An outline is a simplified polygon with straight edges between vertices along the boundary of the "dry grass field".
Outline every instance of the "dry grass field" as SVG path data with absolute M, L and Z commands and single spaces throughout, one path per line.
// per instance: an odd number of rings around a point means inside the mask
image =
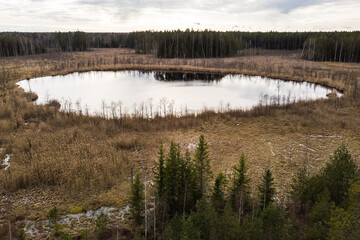
M 345 63 L 313 62 L 298 59 L 296 52 L 269 51 L 255 55 L 221 59 L 159 59 L 149 55 L 137 55 L 130 49 L 94 49 L 88 52 L 74 53 L 56 53 L 31 56 L 0 58 L 0 148 L 0 160 L 10 153 L 10 168 L 0 170 L 0 190 L 2 196 L 0 200 L 1 222 L 0 234 L 8 234 L 10 222 L 10 231 L 24 226 L 26 220 L 45 219 L 47 212 L 56 205 L 62 215 L 69 213 L 76 207 L 95 209 L 101 206 L 121 207 L 126 204 L 129 188 L 131 169 L 139 169 L 142 175 L 150 178 L 160 142 L 167 148 L 172 140 L 180 144 L 181 148 L 193 151 L 200 135 L 204 135 L 209 144 L 214 174 L 221 170 L 229 173 L 242 152 L 247 157 L 253 193 L 265 168 L 270 168 L 274 174 L 279 201 L 286 201 L 286 196 L 292 176 L 300 167 L 307 166 L 311 173 L 317 172 L 325 164 L 329 157 L 340 144 L 345 144 L 356 160 L 360 164 L 360 102 L 357 88 L 360 80 L 360 64 Z M 190 115 L 179 118 L 171 117 L 150 119 L 108 119 L 84 116 L 59 111 L 55 104 L 37 105 L 31 102 L 33 95 L 25 93 L 14 84 L 18 81 L 29 78 L 91 70 L 152 70 L 227 73 L 257 75 L 286 80 L 307 81 L 326 85 L 344 91 L 343 97 L 296 103 L 285 106 L 259 107 L 248 111 L 233 110 L 220 114 L 205 112 L 196 117 Z

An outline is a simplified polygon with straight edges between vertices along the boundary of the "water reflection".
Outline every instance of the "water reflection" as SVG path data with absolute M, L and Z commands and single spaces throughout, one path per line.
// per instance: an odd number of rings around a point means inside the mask
M 154 72 L 154 78 L 159 81 L 191 81 L 195 80 L 208 81 L 219 81 L 226 75 L 221 74 L 205 73 L 193 73 L 173 72 Z
M 197 112 L 207 109 L 221 112 L 230 109 L 249 109 L 259 104 L 266 105 L 274 105 L 287 104 L 295 101 L 323 98 L 333 90 L 316 84 L 285 81 L 277 80 L 255 76 L 173 72 L 145 72 L 133 71 L 99 72 L 92 71 L 84 73 L 74 73 L 63 76 L 47 77 L 25 80 L 17 83 L 27 91 L 32 91 L 38 94 L 39 98 L 36 103 L 43 104 L 54 98 L 61 103 L 61 108 L 66 111 L 76 111 L 80 113 L 98 114 L 110 117 L 117 117 L 127 115 L 132 115 L 146 117 L 162 116 L 167 114 L 180 115 Z

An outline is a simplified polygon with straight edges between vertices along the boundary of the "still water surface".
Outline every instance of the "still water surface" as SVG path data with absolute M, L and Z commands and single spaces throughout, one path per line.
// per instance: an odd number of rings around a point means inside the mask
M 281 103 L 280 104 L 301 100 L 307 100 L 321 98 L 326 98 L 326 94 L 330 93 L 333 89 L 310 83 L 304 83 L 277 80 L 255 76 L 235 75 L 200 74 L 169 73 L 159 72 L 117 71 L 118 72 L 92 71 L 83 73 L 74 73 L 63 76 L 45 77 L 21 81 L 17 84 L 26 90 L 34 92 L 39 96 L 37 103 L 42 104 L 52 99 L 56 99 L 61 103 L 62 109 L 67 110 L 87 112 L 94 114 L 140 114 L 147 116 L 153 115 L 157 112 L 161 114 L 172 112 L 178 114 L 188 112 L 198 112 L 208 108 L 217 111 L 222 111 L 228 108 L 235 109 L 248 109 L 259 104 Z

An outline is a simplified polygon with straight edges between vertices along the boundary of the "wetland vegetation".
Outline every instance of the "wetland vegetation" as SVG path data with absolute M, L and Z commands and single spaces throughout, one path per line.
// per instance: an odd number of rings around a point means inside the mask
M 357 33 L 319 33 L 322 39 L 333 39 L 334 48 L 343 50 L 323 58 L 318 39 L 315 51 L 309 50 L 310 38 L 314 33 L 287 35 L 302 41 L 288 48 L 280 41 L 265 47 L 263 43 L 242 48 L 230 57 L 199 55 L 170 58 L 178 50 L 174 45 L 168 56 L 159 56 L 153 48 L 145 51 L 140 39 L 155 41 L 151 36 L 165 36 L 167 50 L 176 37 L 176 32 L 126 34 L 128 43 L 137 42 L 137 46 L 128 46 L 125 40 L 119 40 L 121 45 L 134 48 L 109 48 L 119 46 L 113 38 L 123 38 L 121 34 L 96 34 L 68 33 L 91 38 L 90 44 L 83 48 L 54 46 L 32 51 L 10 50 L 0 60 L 0 160 L 7 160 L 0 170 L 1 198 L 0 236 L 36 239 L 43 238 L 133 238 L 146 235 L 149 239 L 162 234 L 164 239 L 173 238 L 228 239 L 315 239 L 328 238 L 339 239 L 343 236 L 356 237 L 359 233 L 351 230 L 359 223 L 358 216 L 353 214 L 358 208 L 358 169 L 360 158 L 359 139 L 360 99 L 359 95 L 360 65 L 355 61 L 356 51 L 345 50 L 345 46 L 357 46 Z M 27 79 L 56 77 L 63 80 L 70 74 L 87 76 L 89 71 L 102 71 L 113 75 L 115 71 L 133 71 L 154 72 L 148 75 L 159 84 L 174 84 L 169 79 L 183 77 L 181 83 L 194 82 L 201 78 L 213 84 L 228 74 L 240 74 L 316 84 L 341 90 L 344 95 L 309 100 L 264 102 L 247 109 L 225 108 L 221 110 L 207 109 L 197 114 L 190 112 L 177 117 L 173 114 L 159 114 L 145 119 L 141 113 L 131 116 L 112 115 L 111 102 L 107 103 L 107 113 L 93 116 L 77 110 L 75 101 L 70 109 L 57 101 L 41 101 L 42 96 L 22 90 L 16 83 Z M 49 45 L 56 34 L 12 34 L 2 36 L 19 48 L 21 41 L 31 41 L 25 45 L 31 47 L 32 41 L 40 36 L 48 36 Z M 200 180 L 200 159 L 202 155 L 206 161 L 206 173 L 212 173 Z M 164 195 L 161 195 L 160 158 L 164 163 Z M 249 37 L 263 38 L 277 35 L 249 33 Z M 100 217 L 90 215 L 100 209 L 107 209 Z M 193 32 L 200 39 L 205 39 L 207 32 Z M 345 39 L 354 39 L 355 45 L 347 45 Z M 242 44 L 250 42 L 243 34 Z M 224 33 L 216 33 L 212 36 L 225 37 Z M 147 208 L 146 215 L 142 207 L 135 208 L 136 204 Z M 165 112 L 171 112 L 167 103 Z M 146 189 L 143 196 L 138 190 Z M 186 37 L 187 31 L 178 34 Z M 315 55 L 309 58 L 305 52 Z M 68 34 L 57 34 L 63 38 Z M 154 225 L 154 212 L 157 220 Z

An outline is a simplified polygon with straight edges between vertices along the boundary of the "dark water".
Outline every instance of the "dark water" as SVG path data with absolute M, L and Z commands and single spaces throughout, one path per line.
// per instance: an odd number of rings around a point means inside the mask
M 217 111 L 222 111 L 228 108 L 235 109 L 249 109 L 257 104 L 283 103 L 321 98 L 325 98 L 327 93 L 331 93 L 332 89 L 310 83 L 303 83 L 277 80 L 255 76 L 235 75 L 181 73 L 173 72 L 154 72 L 146 73 L 135 71 L 97 72 L 92 72 L 68 74 L 64 76 L 46 77 L 20 81 L 18 84 L 27 91 L 31 91 L 37 93 L 39 97 L 37 104 L 45 103 L 54 98 L 61 103 L 63 109 L 83 112 L 87 111 L 91 114 L 138 114 L 151 117 L 157 112 L 162 115 L 166 113 L 183 114 L 187 112 L 198 112 L 208 108 Z

